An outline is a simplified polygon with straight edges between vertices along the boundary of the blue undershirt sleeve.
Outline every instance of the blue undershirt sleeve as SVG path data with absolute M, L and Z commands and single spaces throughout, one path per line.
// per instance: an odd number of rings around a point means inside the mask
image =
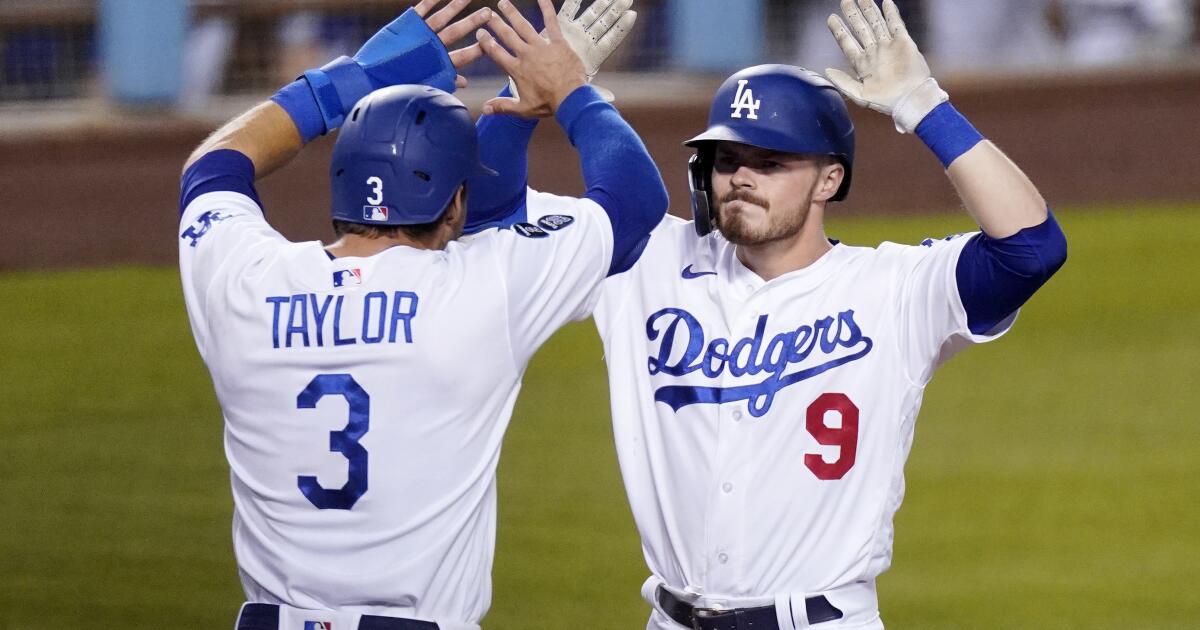
M 609 216 L 614 236 L 613 256 L 608 275 L 615 275 L 631 268 L 647 244 L 650 233 L 666 214 L 668 197 L 660 174 L 642 141 L 612 105 L 606 102 L 593 87 L 583 86 L 571 94 L 559 107 L 556 117 L 580 155 L 583 175 L 587 189 L 585 197 L 599 204 Z
M 983 335 L 989 333 L 1019 308 L 1065 263 L 1067 255 L 1066 238 L 1054 216 L 1051 212 L 1046 221 L 1036 226 L 1025 228 L 1008 237 L 996 239 L 981 233 L 972 238 L 964 247 L 956 265 L 956 280 L 961 300 L 967 315 L 969 329 L 973 334 Z
M 476 125 L 482 163 L 497 172 L 498 176 L 475 176 L 468 180 L 467 215 L 464 233 L 471 234 L 493 227 L 502 227 L 526 220 L 526 199 L 528 176 L 528 146 L 538 121 L 498 114 L 481 116 Z M 504 97 L 512 96 L 507 85 L 498 96 Z
M 251 160 L 240 152 L 229 149 L 222 149 L 207 153 L 188 168 L 182 177 L 179 210 L 181 215 L 193 200 L 206 193 L 220 191 L 236 192 L 251 198 L 261 210 L 263 205 L 254 186 L 255 178 L 255 169 Z

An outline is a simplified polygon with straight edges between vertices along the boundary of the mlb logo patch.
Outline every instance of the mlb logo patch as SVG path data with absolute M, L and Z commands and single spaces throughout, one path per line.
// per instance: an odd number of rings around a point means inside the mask
M 386 222 L 388 219 L 388 210 L 387 206 L 363 206 L 363 217 L 365 221 Z
M 563 215 L 548 215 L 538 219 L 537 224 L 544 229 L 551 231 L 557 231 L 569 225 L 575 221 L 574 217 Z
M 333 626 L 332 622 L 318 621 L 304 621 L 304 630 L 333 630 Z
M 549 236 L 547 232 L 538 226 L 528 223 L 515 223 L 512 227 L 515 232 L 521 236 L 528 238 L 545 238 Z
M 333 285 L 335 288 L 345 286 L 358 285 L 362 284 L 362 273 L 360 268 L 353 268 L 351 269 L 346 269 L 333 272 Z

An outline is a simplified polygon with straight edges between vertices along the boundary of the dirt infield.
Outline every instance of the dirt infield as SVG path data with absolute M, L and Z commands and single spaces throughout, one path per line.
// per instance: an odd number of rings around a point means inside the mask
M 1101 76 L 947 84 L 958 107 L 1030 174 L 1053 205 L 1200 200 L 1200 133 L 1194 121 L 1200 98 L 1200 71 L 1189 69 L 1139 76 Z M 102 127 L 44 138 L 0 142 L 0 232 L 7 244 L 0 254 L 0 270 L 71 267 L 117 264 L 171 264 L 176 258 L 177 177 L 183 160 L 209 129 L 182 121 L 135 130 Z M 934 160 L 914 139 L 898 135 L 884 116 L 852 108 L 859 134 L 853 192 L 837 213 L 907 213 L 951 210 L 957 205 L 954 193 Z M 332 141 L 320 139 L 288 167 L 261 182 L 260 190 L 270 218 L 286 236 L 296 240 L 329 238 L 326 165 Z M 678 144 L 703 128 L 708 104 L 699 100 L 668 105 L 629 105 L 621 109 L 646 142 L 664 172 L 675 213 L 688 213 L 685 166 L 689 151 Z M 531 183 L 535 188 L 570 194 L 583 190 L 576 157 L 556 125 L 544 123 L 535 136 L 531 160 Z

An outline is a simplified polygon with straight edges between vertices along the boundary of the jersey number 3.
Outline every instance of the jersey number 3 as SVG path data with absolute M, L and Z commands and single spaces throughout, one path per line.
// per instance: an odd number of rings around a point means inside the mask
M 329 451 L 342 453 L 347 459 L 349 468 L 346 483 L 339 489 L 328 489 L 321 486 L 315 475 L 298 476 L 297 483 L 300 490 L 313 505 L 320 509 L 339 509 L 350 510 L 368 488 L 368 452 L 359 442 L 369 429 L 370 396 L 349 374 L 322 374 L 315 377 L 297 397 L 297 407 L 301 409 L 314 409 L 322 398 L 328 395 L 342 395 L 349 407 L 349 419 L 345 429 L 338 431 L 331 431 L 329 435 Z
M 855 464 L 859 423 L 859 408 L 843 393 L 825 393 L 818 397 L 808 408 L 806 414 L 806 428 L 819 444 L 839 447 L 838 458 L 832 462 L 826 462 L 821 454 L 805 454 L 804 459 L 805 466 L 820 480 L 840 480 Z M 841 419 L 839 428 L 827 426 L 825 418 L 827 412 L 837 412 Z

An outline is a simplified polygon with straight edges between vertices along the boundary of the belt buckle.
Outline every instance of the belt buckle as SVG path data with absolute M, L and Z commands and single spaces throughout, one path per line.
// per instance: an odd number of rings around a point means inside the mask
M 734 613 L 736 611 L 720 608 L 703 608 L 697 607 L 692 609 L 692 626 L 693 630 L 705 630 L 701 624 L 702 620 L 714 620 Z

